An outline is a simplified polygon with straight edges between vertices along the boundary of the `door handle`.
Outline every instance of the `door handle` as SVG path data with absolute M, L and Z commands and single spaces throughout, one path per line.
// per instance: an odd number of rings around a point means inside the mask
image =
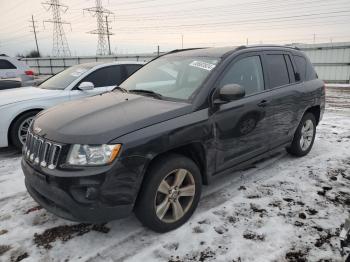
M 270 103 L 266 100 L 263 100 L 257 104 L 259 107 L 265 107 Z

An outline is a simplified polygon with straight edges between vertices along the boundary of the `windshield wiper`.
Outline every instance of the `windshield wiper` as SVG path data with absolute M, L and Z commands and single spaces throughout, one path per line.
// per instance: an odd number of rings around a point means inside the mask
M 128 90 L 120 86 L 117 86 L 113 88 L 112 91 L 117 90 L 119 90 L 124 93 L 128 93 Z
M 130 93 L 139 93 L 152 96 L 153 97 L 160 99 L 164 98 L 163 97 L 160 93 L 157 93 L 151 90 L 136 89 L 133 89 L 128 91 Z

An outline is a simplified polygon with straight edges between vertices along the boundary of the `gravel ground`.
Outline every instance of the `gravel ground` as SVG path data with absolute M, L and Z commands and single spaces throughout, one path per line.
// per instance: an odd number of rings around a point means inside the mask
M 142 227 L 133 215 L 128 218 L 99 225 L 73 223 L 59 218 L 47 212 L 35 203 L 26 192 L 20 167 L 20 156 L 10 149 L 1 149 L 0 154 L 0 261 L 169 261 L 325 261 L 342 261 L 339 250 L 339 233 L 347 216 L 350 203 L 350 89 L 340 89 L 328 88 L 327 93 L 327 109 L 323 120 L 318 128 L 314 148 L 305 158 L 294 158 L 283 152 L 258 163 L 251 169 L 220 178 L 209 187 L 205 187 L 203 196 L 197 211 L 187 224 L 175 231 L 164 234 L 157 234 Z

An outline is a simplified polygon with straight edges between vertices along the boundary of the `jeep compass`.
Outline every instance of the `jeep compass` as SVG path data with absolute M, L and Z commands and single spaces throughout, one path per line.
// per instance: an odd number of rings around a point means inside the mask
M 325 85 L 317 76 L 308 58 L 300 51 L 294 48 L 279 46 L 243 46 L 236 48 L 216 48 L 177 50 L 154 59 L 109 93 L 57 106 L 40 113 L 31 124 L 23 151 L 22 167 L 28 192 L 43 207 L 56 215 L 70 220 L 97 223 L 124 217 L 133 212 L 144 225 L 158 232 L 164 232 L 177 228 L 188 220 L 195 210 L 200 199 L 202 184 L 207 185 L 218 176 L 244 168 L 278 150 L 286 148 L 289 153 L 299 157 L 308 154 L 314 143 L 316 128 L 322 117 L 325 106 Z

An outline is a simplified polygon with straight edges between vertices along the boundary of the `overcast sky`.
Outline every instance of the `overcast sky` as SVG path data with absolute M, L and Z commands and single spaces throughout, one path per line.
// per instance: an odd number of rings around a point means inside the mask
M 122 0 L 102 0 L 104 7 L 115 13 L 110 17 L 113 36 L 111 36 L 111 46 L 114 53 L 130 53 L 153 52 L 160 46 L 161 52 L 182 47 L 182 34 L 184 43 L 184 48 L 202 46 L 234 46 L 248 43 L 252 44 L 267 43 L 277 44 L 294 43 L 298 42 L 307 43 L 350 41 L 350 0 L 251 0 L 245 1 L 231 0 Z M 29 21 L 33 14 L 37 24 L 39 47 L 42 55 L 50 55 L 52 50 L 52 24 L 42 22 L 53 18 L 50 10 L 46 11 L 41 3 L 46 0 L 0 0 L 0 53 L 6 53 L 10 55 L 22 54 L 35 49 L 34 37 Z M 63 25 L 72 55 L 96 55 L 97 36 L 86 32 L 96 29 L 96 18 L 82 9 L 95 6 L 95 0 L 61 0 L 60 4 L 66 4 L 69 8 L 65 13 L 61 13 L 62 20 L 71 23 L 71 25 Z

